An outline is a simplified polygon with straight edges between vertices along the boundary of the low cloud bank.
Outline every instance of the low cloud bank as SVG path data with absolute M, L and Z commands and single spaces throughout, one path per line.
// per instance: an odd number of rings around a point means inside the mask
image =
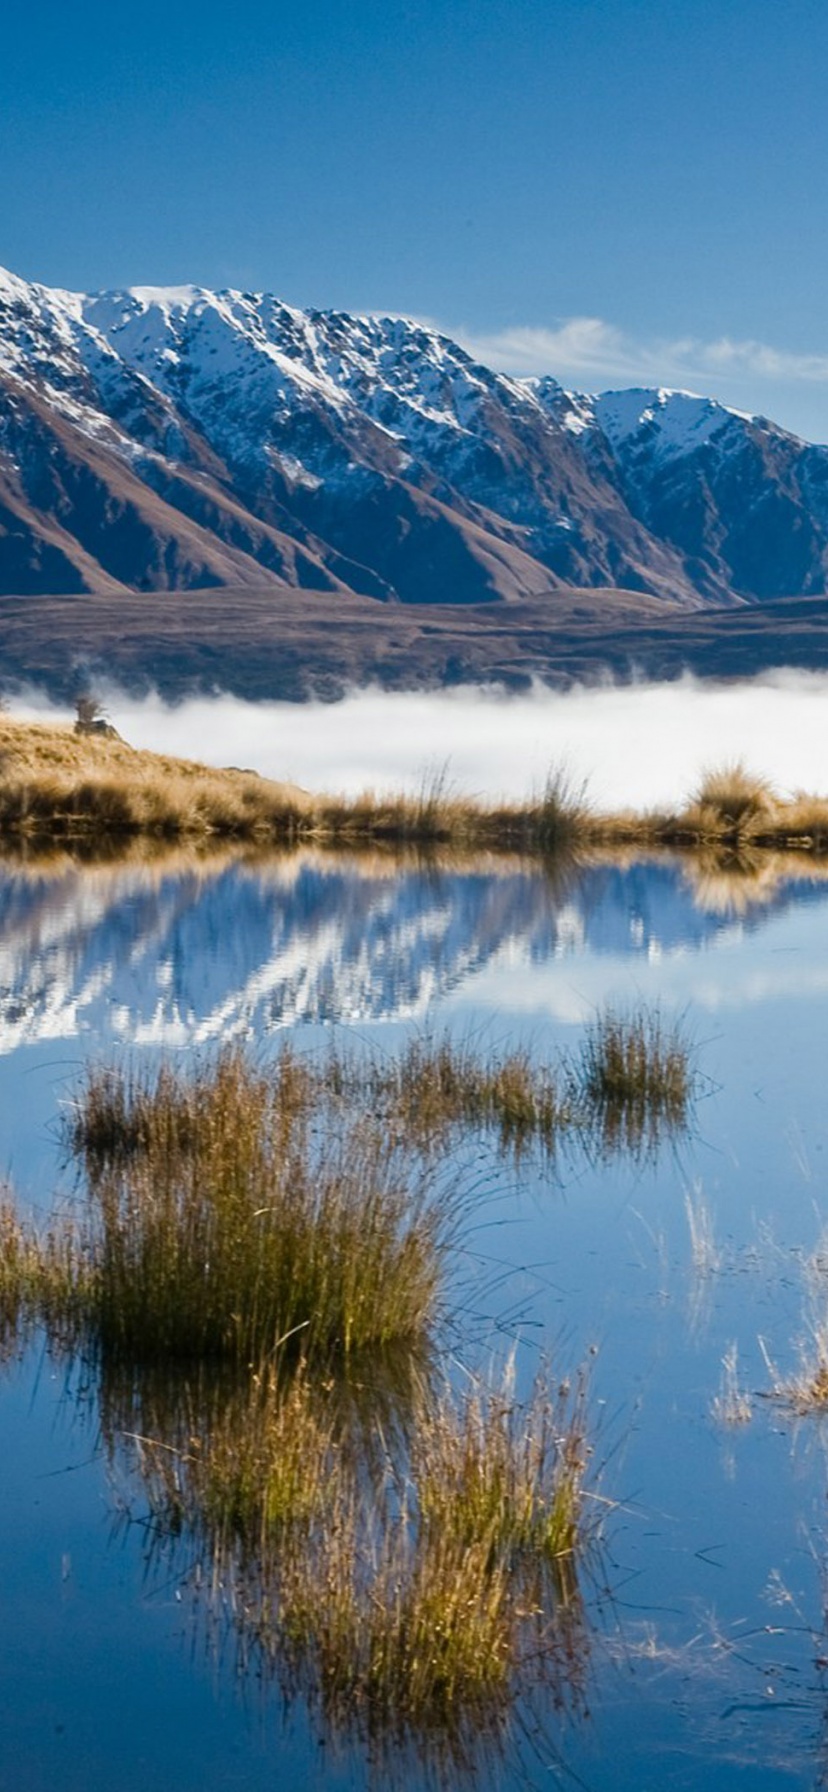
M 520 697 L 485 688 L 462 688 L 429 693 L 356 692 L 337 704 L 250 703 L 225 695 L 191 699 L 172 707 L 153 696 L 138 700 L 112 688 L 104 693 L 111 721 L 132 745 L 223 765 L 250 767 L 267 776 L 295 781 L 307 788 L 354 794 L 367 788 L 415 790 L 444 767 L 452 790 L 476 796 L 521 798 L 541 789 L 551 768 L 563 765 L 576 781 L 587 780 L 591 799 L 603 807 L 674 805 L 690 793 L 704 768 L 739 759 L 785 792 L 801 789 L 828 794 L 828 675 L 779 671 L 748 682 L 716 685 L 686 677 L 674 683 L 573 689 L 561 695 L 541 686 Z M 34 719 L 67 714 L 31 691 L 12 703 L 13 714 Z

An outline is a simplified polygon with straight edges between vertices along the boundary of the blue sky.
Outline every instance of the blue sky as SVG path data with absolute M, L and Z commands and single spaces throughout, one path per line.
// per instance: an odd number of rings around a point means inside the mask
M 293 303 L 404 312 L 432 319 L 500 365 L 518 371 L 546 370 L 585 388 L 649 382 L 685 385 L 771 416 L 806 435 L 828 441 L 828 105 L 828 7 L 823 0 L 412 0 L 243 0 L 120 7 L 12 0 L 4 11 L 0 80 L 0 262 L 28 278 L 83 289 L 116 284 L 184 282 L 273 289 Z

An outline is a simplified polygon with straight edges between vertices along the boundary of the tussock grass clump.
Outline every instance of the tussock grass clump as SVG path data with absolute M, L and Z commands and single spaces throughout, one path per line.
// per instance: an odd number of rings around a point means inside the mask
M 301 1327 L 314 1354 L 346 1353 L 404 1337 L 416 1340 L 432 1318 L 439 1283 L 448 1212 L 423 1179 L 412 1186 L 412 1162 L 364 1116 L 309 1153 L 294 1135 L 283 1138 L 279 1114 L 261 1137 L 249 1139 L 239 1124 L 206 1148 L 202 1138 L 194 1152 L 163 1164 L 148 1155 L 126 1174 L 109 1176 L 96 1185 L 99 1228 L 92 1250 L 96 1271 L 96 1327 L 105 1345 L 129 1352 L 142 1349 L 167 1357 L 224 1355 L 249 1362 Z
M 690 1050 L 679 1029 L 667 1027 L 658 1010 L 642 1009 L 627 1015 L 610 1009 L 598 1015 L 587 1031 L 575 1069 L 575 1081 L 604 1148 L 637 1151 L 657 1144 L 664 1133 L 677 1134 L 687 1126 L 694 1085 Z
M 105 1168 L 141 1156 L 163 1162 L 202 1151 L 212 1155 L 214 1143 L 236 1129 L 250 1141 L 276 1119 L 287 1131 L 306 1118 L 320 1091 L 310 1065 L 287 1044 L 267 1071 L 258 1067 L 246 1052 L 230 1047 L 213 1059 L 182 1066 L 165 1061 L 153 1076 L 126 1066 L 91 1065 L 87 1071 L 66 1128 L 67 1143 L 73 1155 L 82 1158 L 93 1177 Z
M 363 1083 L 393 1121 L 415 1137 L 438 1137 L 456 1126 L 495 1128 L 504 1147 L 518 1148 L 535 1138 L 551 1151 L 559 1131 L 573 1121 L 559 1077 L 552 1066 L 534 1063 L 530 1050 L 523 1048 L 483 1056 L 470 1042 L 426 1035 L 413 1037 L 395 1060 L 372 1059 L 366 1071 L 354 1066 L 341 1067 L 343 1084 Z
M 742 833 L 760 818 L 771 816 L 776 806 L 776 799 L 768 781 L 749 772 L 741 760 L 705 771 L 692 803 L 700 817 L 705 817 L 712 825 L 712 831 Z
M 156 1075 L 90 1072 L 69 1125 L 69 1140 L 86 1168 L 86 1208 L 72 1241 L 72 1274 L 84 1293 L 88 1333 L 104 1351 L 167 1360 L 222 1358 L 244 1364 L 263 1358 L 282 1338 L 301 1333 L 304 1351 L 316 1357 L 423 1339 L 435 1314 L 446 1252 L 459 1214 L 458 1191 L 443 1178 L 439 1186 L 417 1155 L 365 1108 L 354 1112 L 314 1081 L 302 1062 L 287 1048 L 267 1074 L 231 1047 L 192 1073 L 164 1065 Z
M 540 848 L 545 851 L 556 851 L 562 848 L 570 848 L 591 831 L 593 811 L 587 796 L 587 782 L 579 783 L 564 765 L 550 769 L 540 801 L 533 814 L 532 832 Z

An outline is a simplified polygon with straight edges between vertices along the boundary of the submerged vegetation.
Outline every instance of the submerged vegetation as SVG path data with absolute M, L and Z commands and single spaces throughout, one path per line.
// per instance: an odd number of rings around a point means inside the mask
M 18 722 L 0 715 L 0 834 L 8 839 L 73 840 L 93 836 L 244 840 L 288 846 L 309 843 L 343 846 L 373 845 L 548 853 L 600 846 L 728 846 L 732 849 L 800 848 L 819 853 L 828 852 L 828 798 L 798 794 L 786 800 L 738 763 L 707 774 L 688 804 L 675 811 L 601 813 L 562 769 L 552 773 L 540 794 L 522 803 L 478 802 L 453 793 L 442 776 L 432 779 L 417 796 L 365 794 L 353 799 L 312 795 L 291 784 L 273 782 L 241 769 L 213 770 L 196 763 L 132 749 L 116 737 L 52 725 Z

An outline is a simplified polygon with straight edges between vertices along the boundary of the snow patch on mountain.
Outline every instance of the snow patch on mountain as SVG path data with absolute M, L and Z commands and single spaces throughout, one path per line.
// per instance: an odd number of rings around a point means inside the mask
M 748 414 L 725 406 L 716 400 L 683 391 L 661 388 L 605 392 L 591 400 L 595 421 L 615 450 L 625 446 L 634 438 L 639 438 L 664 458 L 688 455 L 729 429 L 734 421 L 751 423 L 755 420 Z

